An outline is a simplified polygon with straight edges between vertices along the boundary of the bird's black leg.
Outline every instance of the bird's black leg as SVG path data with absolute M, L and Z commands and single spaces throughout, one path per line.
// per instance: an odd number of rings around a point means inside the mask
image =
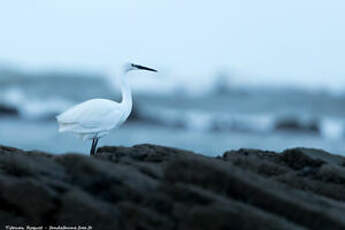
M 94 145 L 95 141 L 94 137 L 92 140 L 92 144 L 90 152 L 90 156 L 93 156 L 95 151 Z
M 99 139 L 100 138 L 96 138 L 95 143 L 95 148 L 94 146 L 95 150 L 95 154 L 97 151 L 97 147 Z
M 96 151 L 96 149 L 98 142 L 99 138 L 93 138 L 92 141 L 93 139 L 90 153 L 90 156 L 94 156 Z

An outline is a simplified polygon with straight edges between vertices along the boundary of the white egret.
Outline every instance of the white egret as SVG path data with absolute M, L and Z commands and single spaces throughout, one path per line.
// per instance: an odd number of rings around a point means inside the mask
M 126 121 L 132 110 L 132 98 L 131 91 L 126 75 L 129 71 L 136 70 L 144 70 L 157 72 L 157 70 L 135 64 L 129 63 L 123 67 L 121 78 L 121 87 L 122 101 L 119 103 L 115 101 L 106 99 L 93 99 L 86 101 L 71 108 L 56 117 L 59 125 L 59 132 L 70 132 L 79 136 L 84 140 L 92 140 L 92 144 L 90 152 L 90 155 L 94 155 L 98 144 L 98 140 L 108 134 L 113 129 L 118 127 Z

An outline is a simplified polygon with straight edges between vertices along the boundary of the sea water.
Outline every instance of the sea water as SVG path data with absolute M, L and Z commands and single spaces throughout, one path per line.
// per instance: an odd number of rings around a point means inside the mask
M 218 155 L 228 150 L 242 148 L 257 148 L 277 151 L 300 146 L 306 147 L 321 148 L 336 154 L 345 154 L 344 130 L 345 114 L 345 98 L 342 94 L 336 95 L 322 91 L 309 91 L 301 89 L 248 87 L 234 88 L 230 87 L 224 91 L 210 91 L 197 95 L 190 95 L 180 89 L 168 94 L 152 94 L 150 89 L 146 92 L 134 93 L 134 111 L 137 116 L 137 120 L 129 122 L 100 141 L 99 145 L 118 145 L 131 146 L 136 144 L 149 143 L 186 149 L 209 155 Z M 2 73 L 0 80 L 0 103 L 18 109 L 19 117 L 0 117 L 0 144 L 13 146 L 27 150 L 38 150 L 59 153 L 72 152 L 89 153 L 90 142 L 84 142 L 76 138 L 71 134 L 62 134 L 57 132 L 58 128 L 54 116 L 73 105 L 91 98 L 106 98 L 119 100 L 119 91 L 112 88 L 102 77 L 79 74 L 54 73 L 38 74 Z M 302 127 L 285 130 L 276 128 L 278 123 L 287 119 L 299 123 Z M 308 130 L 308 124 L 314 125 L 315 130 Z

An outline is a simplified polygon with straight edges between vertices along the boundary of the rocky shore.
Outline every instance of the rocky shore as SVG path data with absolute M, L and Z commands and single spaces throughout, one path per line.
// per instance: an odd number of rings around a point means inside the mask
M 345 158 L 319 150 L 299 148 L 287 150 L 281 153 L 247 149 L 241 149 L 237 151 L 228 151 L 216 158 L 207 157 L 196 153 L 165 147 L 146 144 L 129 147 L 100 147 L 94 159 L 86 155 L 70 153 L 62 155 L 54 155 L 37 151 L 26 152 L 12 147 L 0 146 L 0 216 L 1 230 L 7 225 L 12 226 L 38 225 L 49 226 L 91 226 L 95 229 L 184 229 L 188 230 L 207 229 L 211 230 L 222 229 L 345 229 Z

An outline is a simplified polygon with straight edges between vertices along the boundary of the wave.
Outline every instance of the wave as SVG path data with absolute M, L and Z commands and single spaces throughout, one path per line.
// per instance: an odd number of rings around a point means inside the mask
M 54 96 L 50 97 L 42 98 L 33 97 L 25 94 L 21 89 L 17 88 L 9 88 L 11 89 L 4 90 L 1 94 L 1 103 L 10 107 L 15 108 L 18 110 L 20 116 L 27 119 L 34 119 L 51 118 L 62 111 L 73 105 L 72 101 L 62 98 Z
M 339 139 L 344 137 L 345 131 L 345 121 L 338 118 L 319 118 L 309 117 L 304 115 L 298 116 L 259 113 L 253 114 L 224 113 L 193 110 L 180 110 L 156 108 L 156 109 L 145 112 L 141 111 L 140 117 L 145 120 L 161 125 L 172 127 L 184 128 L 192 131 L 205 132 L 248 132 L 261 134 L 277 132 L 300 133 L 314 135 L 318 135 L 328 139 Z
M 345 131 L 345 124 L 344 120 L 339 119 L 335 118 L 326 118 L 322 120 L 320 125 L 321 127 L 321 135 L 326 138 L 333 139 L 339 139 L 343 137 L 344 137 Z

